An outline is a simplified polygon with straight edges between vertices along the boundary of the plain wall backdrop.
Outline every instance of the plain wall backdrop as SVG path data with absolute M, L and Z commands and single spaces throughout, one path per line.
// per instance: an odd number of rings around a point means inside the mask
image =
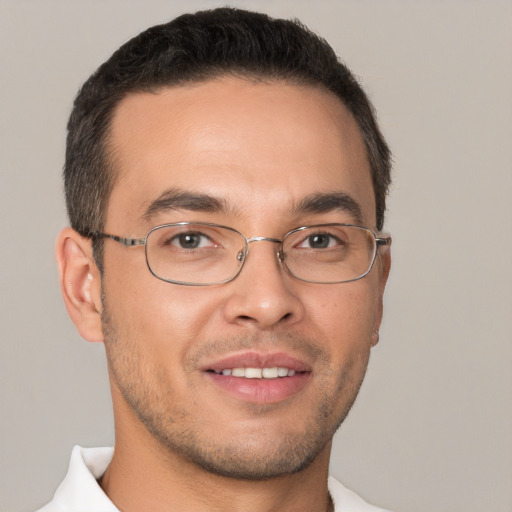
M 338 433 L 332 459 L 332 473 L 370 501 L 398 512 L 510 512 L 512 508 L 512 264 L 512 5 L 511 1 L 299 0 L 229 2 L 278 16 L 297 17 L 326 38 L 361 80 L 377 108 L 379 120 L 394 153 L 394 183 L 390 197 L 387 230 L 393 234 L 393 266 L 385 303 L 385 317 L 380 344 L 374 349 L 365 384 L 351 414 Z M 65 473 L 73 444 L 91 446 L 113 443 L 112 416 L 103 347 L 82 341 L 67 316 L 60 295 L 53 253 L 55 235 L 66 223 L 61 181 L 66 123 L 75 94 L 84 80 L 122 43 L 150 25 L 167 21 L 183 12 L 222 5 L 210 0 L 72 0 L 0 0 L 0 504 L 1 512 L 31 511 L 50 499 Z

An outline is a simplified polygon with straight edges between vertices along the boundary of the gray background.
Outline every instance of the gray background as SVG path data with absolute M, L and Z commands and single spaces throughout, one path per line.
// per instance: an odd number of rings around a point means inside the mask
M 287 17 L 295 16 L 326 37 L 364 83 L 378 110 L 381 125 L 394 151 L 395 167 L 387 228 L 393 235 L 394 264 L 386 299 L 385 322 L 359 400 L 336 439 L 331 472 L 369 500 L 398 512 L 510 512 L 512 508 L 512 269 L 511 197 L 512 193 L 512 3 L 508 1 L 348 1 L 232 1 L 231 3 Z M 102 346 L 80 341 L 62 305 L 53 255 L 55 234 L 66 224 L 61 187 L 65 126 L 74 94 L 87 76 L 125 40 L 152 24 L 163 22 L 184 11 L 219 5 L 218 1 L 98 1 L 0 1 L 0 246 L 0 511 L 28 511 L 48 500 L 65 473 L 72 444 L 91 446 L 112 443 L 112 415 Z

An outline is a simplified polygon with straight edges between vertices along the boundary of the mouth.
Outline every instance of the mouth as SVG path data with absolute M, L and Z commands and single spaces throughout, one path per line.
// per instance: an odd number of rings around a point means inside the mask
M 234 368 L 228 368 L 221 370 L 210 370 L 218 375 L 229 376 L 248 379 L 274 379 L 288 377 L 293 377 L 296 373 L 295 369 L 283 367 L 266 367 L 262 368 L 248 367 L 238 367 Z
M 237 354 L 224 358 L 209 365 L 203 369 L 204 373 L 216 387 L 232 397 L 246 402 L 259 403 L 275 403 L 283 401 L 302 391 L 308 383 L 313 372 L 309 365 L 298 359 L 282 353 L 278 354 L 259 354 L 252 352 L 246 352 L 241 354 Z

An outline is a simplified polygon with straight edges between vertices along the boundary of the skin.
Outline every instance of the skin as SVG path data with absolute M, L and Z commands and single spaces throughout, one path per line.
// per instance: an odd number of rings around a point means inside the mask
M 332 436 L 352 405 L 364 376 L 372 346 L 376 344 L 382 315 L 382 298 L 390 264 L 389 248 L 381 248 L 373 269 L 365 278 L 350 283 L 323 285 L 300 282 L 286 273 L 277 259 L 275 243 L 254 243 L 241 274 L 232 282 L 218 286 L 192 287 L 169 284 L 155 278 L 147 269 L 143 248 L 126 248 L 112 241 L 105 241 L 103 278 L 92 259 L 91 244 L 68 227 L 58 236 L 57 251 L 63 295 L 71 317 L 85 340 L 105 342 L 114 407 L 116 438 L 114 459 L 101 481 L 102 488 L 121 510 L 212 511 L 329 510 L 327 476 Z M 320 89 L 280 83 L 254 83 L 244 79 L 227 77 L 203 83 L 164 89 L 155 94 L 132 94 L 119 104 L 111 128 L 113 154 L 119 174 L 109 202 L 104 232 L 129 237 L 143 237 L 155 225 L 186 220 L 213 222 L 235 228 L 246 236 L 282 237 L 287 231 L 302 225 L 337 222 L 375 226 L 375 203 L 366 152 L 355 121 L 336 97 Z M 222 357 L 250 352 L 265 354 L 280 352 L 304 362 L 310 371 L 306 386 L 285 399 L 267 403 L 239 398 L 217 386 L 203 368 Z M 218 211 L 192 211 L 182 208 L 157 212 L 149 218 L 143 215 L 150 203 L 172 188 L 221 198 L 224 208 Z M 317 213 L 297 211 L 295 206 L 309 194 L 346 193 L 360 206 L 361 219 L 342 209 Z

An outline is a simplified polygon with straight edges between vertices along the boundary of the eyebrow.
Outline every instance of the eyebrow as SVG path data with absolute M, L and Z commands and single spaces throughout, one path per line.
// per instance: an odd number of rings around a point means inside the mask
M 145 221 L 149 221 L 157 215 L 163 213 L 174 210 L 185 210 L 201 212 L 214 213 L 226 210 L 226 206 L 225 201 L 207 194 L 196 193 L 173 188 L 171 188 L 162 193 L 159 197 L 152 201 L 143 213 L 142 217 Z
M 362 224 L 363 221 L 361 208 L 357 202 L 349 195 L 343 192 L 335 192 L 331 193 L 316 193 L 305 197 L 298 203 L 294 209 L 295 213 L 302 214 L 318 214 L 329 213 L 335 211 L 339 211 L 347 213 L 353 217 L 358 224 Z
M 226 202 L 222 199 L 206 194 L 187 191 L 180 189 L 172 188 L 163 192 L 159 197 L 152 201 L 143 213 L 142 218 L 148 222 L 159 214 L 175 210 L 184 210 L 209 213 L 227 212 L 228 208 Z M 347 213 L 353 217 L 358 224 L 362 224 L 362 213 L 359 204 L 349 195 L 343 192 L 333 192 L 329 193 L 315 193 L 307 196 L 298 202 L 292 210 L 293 214 L 299 215 L 306 214 L 321 214 L 336 211 Z

